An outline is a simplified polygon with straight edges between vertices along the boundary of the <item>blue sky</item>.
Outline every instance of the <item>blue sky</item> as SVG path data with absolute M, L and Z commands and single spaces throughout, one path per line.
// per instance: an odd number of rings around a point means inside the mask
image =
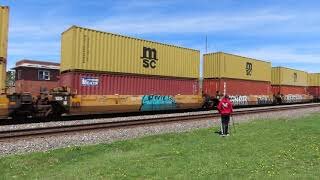
M 73 0 L 46 0 L 42 1 L 30 0 L 2 0 L 0 5 L 10 5 L 10 13 L 9 56 L 9 68 L 13 67 L 16 61 L 24 58 L 28 59 L 45 60 L 60 62 L 60 41 L 61 33 L 72 25 L 77 25 L 141 38 L 166 43 L 197 49 L 205 54 L 205 37 L 208 36 L 208 52 L 223 51 L 259 59 L 270 61 L 276 66 L 284 66 L 314 72 L 320 72 L 320 1 L 266 0 L 262 1 L 228 0 L 199 0 L 195 1 L 181 0 L 96 0 L 85 1 Z

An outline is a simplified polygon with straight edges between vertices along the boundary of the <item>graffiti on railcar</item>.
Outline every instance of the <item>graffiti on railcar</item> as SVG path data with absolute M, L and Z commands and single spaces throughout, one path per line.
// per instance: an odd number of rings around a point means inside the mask
M 282 100 L 284 103 L 291 103 L 302 102 L 304 98 L 303 97 L 302 95 L 294 95 L 288 94 L 290 95 L 285 95 Z
M 235 106 L 248 105 L 248 97 L 246 96 L 236 96 L 232 95 L 228 97 L 230 97 L 230 100 Z
M 274 101 L 267 96 L 258 96 L 257 99 L 257 104 L 260 105 L 268 104 L 272 104 L 272 101 Z
M 235 95 L 231 95 L 230 98 L 231 102 L 236 106 L 237 106 L 254 105 L 252 104 L 260 105 L 271 104 L 273 100 L 268 96 L 251 96 Z
M 144 95 L 142 98 L 142 102 L 141 104 L 140 111 L 150 111 L 163 110 L 176 109 L 177 107 L 176 101 L 175 101 L 174 97 L 170 96 L 152 95 Z

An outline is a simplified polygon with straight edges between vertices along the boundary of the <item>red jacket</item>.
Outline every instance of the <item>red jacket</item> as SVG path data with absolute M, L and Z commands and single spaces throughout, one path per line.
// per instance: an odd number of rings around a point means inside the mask
M 221 115 L 230 115 L 233 111 L 233 105 L 231 101 L 227 98 L 223 98 L 219 103 L 217 107 L 218 110 Z

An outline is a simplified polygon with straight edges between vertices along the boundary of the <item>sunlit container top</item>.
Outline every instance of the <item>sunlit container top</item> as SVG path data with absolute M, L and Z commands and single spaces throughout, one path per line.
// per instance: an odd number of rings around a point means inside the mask
M 7 51 L 8 33 L 8 28 L 9 8 L 7 7 L 0 6 L 0 46 L 0 57 L 5 58 L 7 58 Z
M 226 53 L 222 52 L 215 52 L 217 53 L 204 54 L 204 78 L 227 78 L 247 80 L 261 81 L 265 81 L 270 82 L 271 80 L 271 63 L 269 62 L 254 59 Z
M 308 73 L 304 71 L 293 69 L 288 68 L 284 67 L 273 67 L 272 70 L 272 85 L 280 85 L 299 86 L 308 86 Z
M 152 75 L 174 77 L 199 78 L 200 52 L 196 50 L 144 40 L 110 33 L 93 30 L 75 26 L 73 26 L 62 33 L 61 64 L 61 72 L 68 71 L 78 70 L 103 72 L 122 73 L 135 74 Z
M 308 76 L 308 86 L 320 86 L 320 73 L 309 73 Z

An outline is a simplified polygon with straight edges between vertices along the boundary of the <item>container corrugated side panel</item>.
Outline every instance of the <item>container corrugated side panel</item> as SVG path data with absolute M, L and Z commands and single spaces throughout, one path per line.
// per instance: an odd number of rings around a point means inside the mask
M 160 95 L 175 95 L 179 94 L 184 95 L 197 95 L 199 92 L 199 82 L 197 79 L 173 78 L 164 78 L 145 76 L 121 75 L 109 74 L 78 72 L 69 72 L 61 74 L 60 79 L 60 85 L 70 87 L 74 93 L 75 92 L 80 95 L 112 95 L 116 94 L 123 95 L 153 95 L 151 94 Z M 83 83 L 83 79 L 85 79 L 86 83 Z
M 7 58 L 7 52 L 8 34 L 8 29 L 9 13 L 9 9 L 8 7 L 4 7 L 0 6 L 0 57 L 5 58 Z
M 205 69 L 204 78 L 224 78 L 241 79 L 245 80 L 264 81 L 271 82 L 271 63 L 250 58 L 243 57 L 226 53 L 220 52 L 214 53 L 204 55 Z
M 167 76 L 193 78 L 199 78 L 200 52 L 195 50 L 168 45 L 158 43 L 134 38 L 82 28 L 74 26 L 62 34 L 62 48 L 61 71 L 74 70 L 85 70 L 105 72 L 112 72 L 149 75 Z M 143 67 L 143 48 L 145 47 L 155 49 L 157 59 L 155 68 L 147 68 Z M 71 43 L 71 50 L 64 50 L 65 47 L 70 47 Z M 72 38 L 64 38 L 64 36 L 69 36 Z
M 274 67 L 273 69 L 272 67 L 273 75 L 273 79 L 272 84 L 275 85 L 281 85 L 298 86 L 308 86 L 308 73 L 303 71 L 292 69 L 287 68 L 283 67 Z
M 308 76 L 308 86 L 316 86 L 317 82 L 316 83 L 317 79 L 316 81 L 316 75 L 314 74 L 309 73 Z
M 261 81 L 265 81 L 270 82 L 271 80 L 271 63 L 267 62 L 239 56 L 223 53 L 222 56 L 223 61 L 224 61 L 223 65 L 225 66 L 224 68 L 223 75 L 221 76 L 228 78 L 233 78 L 250 80 Z M 250 66 L 251 63 L 251 68 Z
M 221 76 L 221 53 L 216 53 L 212 54 L 205 54 L 203 57 L 204 61 L 204 78 L 220 78 Z
M 320 73 L 314 73 L 316 77 L 316 80 L 314 85 L 316 86 L 320 86 Z
M 6 73 L 6 66 L 7 54 L 8 38 L 8 34 L 9 16 L 9 8 L 0 6 L 0 61 L 1 59 L 0 66 L 0 91 L 3 92 L 4 92 L 5 87 Z
M 308 86 L 320 86 L 320 74 L 318 73 L 309 73 L 308 76 Z
M 314 96 L 315 99 L 319 99 L 320 95 L 320 86 L 310 86 L 312 87 L 308 87 L 308 93 L 313 96 Z
M 61 61 L 61 65 L 60 66 L 65 68 L 66 69 L 70 69 L 75 65 L 71 63 L 75 61 L 71 61 L 71 59 L 75 58 L 80 58 L 75 56 L 74 49 L 73 47 L 76 42 L 74 42 L 75 38 L 74 40 L 73 35 L 75 34 L 74 30 L 76 29 L 69 29 L 68 31 L 64 32 L 64 34 L 61 39 L 61 59 L 65 59 L 64 61 Z M 66 59 L 70 59 L 70 61 L 66 60 Z
M 272 88 L 273 93 L 276 95 L 279 93 L 285 95 L 289 95 L 289 94 L 293 95 L 297 95 L 298 94 L 303 95 L 304 93 L 304 95 L 308 94 L 307 90 L 308 88 L 304 86 L 299 86 L 283 85 L 273 85 Z
M 268 95 L 272 94 L 272 91 L 270 82 L 262 81 L 252 81 L 248 80 L 232 79 L 225 79 L 221 78 L 223 79 L 204 79 L 203 86 L 203 92 L 211 96 L 215 96 L 216 95 L 216 91 L 218 91 L 223 94 L 224 92 L 229 95 L 239 95 L 243 96 L 258 95 Z
M 279 67 L 273 67 L 272 69 L 272 73 L 271 84 L 276 85 L 282 84 L 281 83 L 281 72 Z
M 0 65 L 0 93 L 4 93 L 5 92 L 6 84 L 5 85 L 6 79 L 6 63 L 2 62 Z

